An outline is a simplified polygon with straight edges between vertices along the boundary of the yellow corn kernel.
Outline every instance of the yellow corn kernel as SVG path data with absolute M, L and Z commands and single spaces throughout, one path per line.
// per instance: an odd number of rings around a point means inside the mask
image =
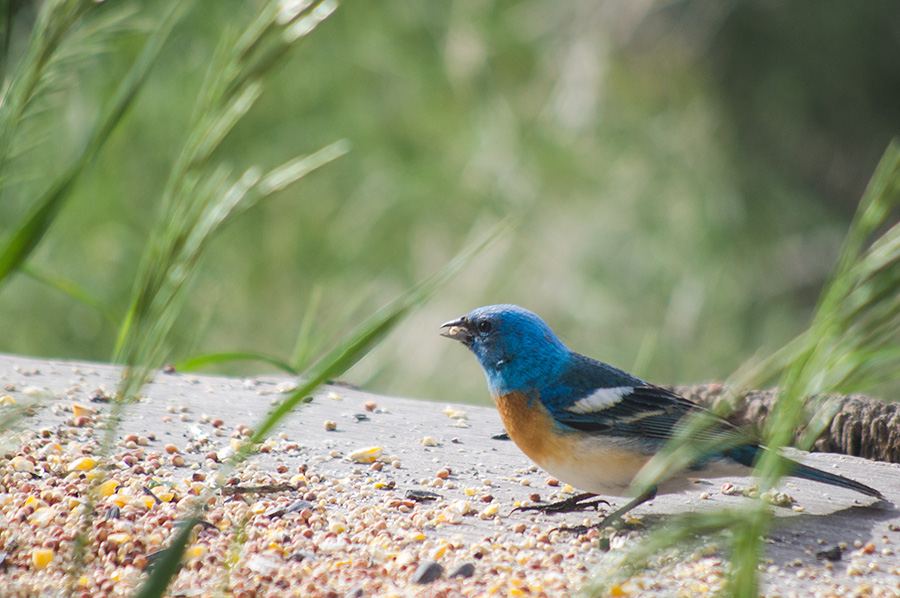
M 31 555 L 32 565 L 36 570 L 40 570 L 46 567 L 55 557 L 55 550 L 48 548 L 38 548 L 33 551 Z
M 416 530 L 407 535 L 407 539 L 411 541 L 418 542 L 424 541 L 426 539 L 426 535 L 420 531 Z
M 489 519 L 494 517 L 498 514 L 499 510 L 499 505 L 495 504 L 490 505 L 484 509 L 479 513 L 479 518 L 483 519 Z
M 616 584 L 611 586 L 609 591 L 609 595 L 613 597 L 622 597 L 627 596 L 627 592 L 624 590 L 620 584 Z
M 643 525 L 643 521 L 641 517 L 635 516 L 629 512 L 622 516 L 622 522 L 630 526 L 634 526 Z
M 334 533 L 339 534 L 346 532 L 348 528 L 344 522 L 340 521 L 332 521 L 328 527 L 329 531 Z
M 147 495 L 142 495 L 137 497 L 132 498 L 131 503 L 132 504 L 143 507 L 144 509 L 149 510 L 156 504 L 156 500 L 152 497 Z
M 109 497 L 109 500 L 117 506 L 121 508 L 131 503 L 131 497 L 121 493 L 122 492 L 117 492 Z
M 116 492 L 122 485 L 116 480 L 112 479 L 108 479 L 101 484 L 99 488 L 99 492 L 101 497 L 106 498 L 116 493 Z
M 77 403 L 72 403 L 72 410 L 74 417 L 91 416 L 97 413 L 97 410 L 87 406 Z
M 80 587 L 84 588 L 88 586 L 89 582 L 89 578 L 86 576 L 80 576 L 78 580 L 77 581 L 77 585 Z
M 348 456 L 349 460 L 359 463 L 371 463 L 379 459 L 383 453 L 383 448 L 379 446 L 373 446 L 352 451 Z
M 442 558 L 446 554 L 448 547 L 446 543 L 436 547 L 432 552 L 430 556 L 432 560 L 437 560 Z
M 30 495 L 24 502 L 23 506 L 28 507 L 32 507 L 36 510 L 43 506 L 48 506 L 38 498 L 32 495 Z
M 6 395 L 2 395 L 0 398 L 0 406 L 12 406 L 16 405 L 16 400 L 12 396 Z
M 187 551 L 187 555 L 188 559 L 200 559 L 207 555 L 207 547 L 200 545 L 194 545 Z
M 71 472 L 76 471 L 88 471 L 92 469 L 97 465 L 97 461 L 90 457 L 82 457 L 70 463 L 67 469 L 67 471 Z
M 441 512 L 439 519 L 440 521 L 456 525 L 461 524 L 463 520 L 463 516 L 461 512 L 454 508 L 448 508 Z
M 478 490 L 475 488 L 474 488 L 469 487 L 465 488 L 464 492 L 466 496 L 473 496 L 477 494 Z
M 108 535 L 107 539 L 111 542 L 117 544 L 122 544 L 132 539 L 132 535 L 126 532 L 117 532 Z

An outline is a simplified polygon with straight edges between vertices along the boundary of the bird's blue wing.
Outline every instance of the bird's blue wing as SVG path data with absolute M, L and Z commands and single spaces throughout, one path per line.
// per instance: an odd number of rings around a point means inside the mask
M 559 424 L 584 432 L 635 438 L 660 444 L 671 437 L 674 426 L 687 414 L 703 408 L 673 392 L 647 383 L 609 365 L 578 355 L 555 383 L 541 391 L 541 401 Z M 720 429 L 734 429 L 726 420 L 714 416 Z
M 653 386 L 635 386 L 633 387 L 618 387 L 611 396 L 603 388 L 587 394 L 567 408 L 555 410 L 553 415 L 557 422 L 566 426 L 587 432 L 665 440 L 669 438 L 675 425 L 688 413 L 697 406 L 686 404 L 684 399 L 664 389 Z M 609 397 L 619 395 L 615 402 L 598 397 Z

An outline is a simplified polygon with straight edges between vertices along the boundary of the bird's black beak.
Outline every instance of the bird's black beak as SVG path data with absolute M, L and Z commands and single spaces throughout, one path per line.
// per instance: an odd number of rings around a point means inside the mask
M 471 340 L 472 336 L 469 329 L 469 324 L 466 318 L 464 317 L 448 322 L 442 325 L 440 334 L 445 337 L 458 341 L 466 345 L 468 345 Z

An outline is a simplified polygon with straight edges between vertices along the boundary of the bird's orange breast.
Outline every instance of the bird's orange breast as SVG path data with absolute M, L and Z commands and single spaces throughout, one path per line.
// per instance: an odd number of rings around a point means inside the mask
M 508 435 L 525 454 L 539 465 L 546 468 L 546 464 L 562 455 L 572 454 L 574 447 L 570 446 L 574 440 L 560 434 L 550 414 L 538 399 L 533 399 L 529 406 L 528 397 L 522 393 L 516 391 L 493 397 Z

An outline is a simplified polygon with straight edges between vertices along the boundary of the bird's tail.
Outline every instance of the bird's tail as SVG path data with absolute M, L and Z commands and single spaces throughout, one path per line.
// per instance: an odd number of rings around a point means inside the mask
M 791 460 L 792 465 L 787 475 L 789 475 L 856 491 L 868 496 L 884 500 L 884 496 L 877 490 L 866 485 L 843 476 L 826 472 Z M 726 453 L 732 459 L 749 467 L 753 467 L 760 452 L 763 448 L 757 445 L 744 445 L 732 449 Z
M 793 467 L 789 475 L 844 488 L 850 489 L 869 496 L 884 500 L 884 496 L 879 491 L 859 482 L 853 480 L 839 475 L 830 473 L 811 467 L 797 463 Z

